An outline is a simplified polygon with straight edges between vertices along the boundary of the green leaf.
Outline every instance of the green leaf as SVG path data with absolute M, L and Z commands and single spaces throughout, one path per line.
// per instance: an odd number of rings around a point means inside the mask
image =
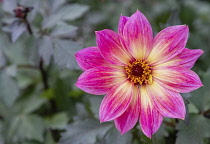
M 92 95 L 87 95 L 88 99 L 89 98 L 91 106 L 90 105 L 91 110 L 93 113 L 95 117 L 99 119 L 99 109 L 101 102 L 103 98 L 104 97 Z
M 15 80 L 14 80 L 5 73 L 0 73 L 0 89 L 1 89 L 0 93 L 0 97 L 4 102 L 7 106 L 11 107 L 17 98 L 18 98 L 19 94 L 19 89 Z
M 5 66 L 6 62 L 6 59 L 2 50 L 0 48 L 0 68 L 4 66 Z
M 26 68 L 28 67 L 24 68 L 18 69 L 17 75 L 16 79 L 17 77 L 18 86 L 22 89 L 23 89 L 27 87 L 30 85 L 35 84 L 37 84 L 37 80 L 39 83 L 40 77 L 40 72 L 35 70 L 31 68 Z
M 54 37 L 62 37 L 60 38 L 65 37 L 63 38 L 68 37 L 69 37 L 76 32 L 77 28 L 76 26 L 70 25 L 63 22 L 58 23 L 55 27 L 55 29 L 54 27 L 50 35 Z
M 51 57 L 53 54 L 53 46 L 51 38 L 47 36 L 44 36 L 40 38 L 38 43 L 38 47 L 39 51 L 38 49 L 39 53 L 39 56 L 43 58 L 45 64 L 48 65 L 50 62 Z
M 191 27 L 192 26 L 194 21 L 195 21 L 196 14 L 195 11 L 191 6 L 187 5 L 183 5 L 183 7 L 181 7 L 180 14 L 180 18 L 182 22 L 183 23 L 189 25 Z
M 21 141 L 21 144 L 41 144 L 39 142 L 35 141 L 29 141 L 27 140 L 22 143 Z
M 88 111 L 89 109 L 88 108 L 90 107 L 85 107 L 85 105 L 81 103 L 77 103 L 76 106 L 76 113 L 77 113 L 73 118 L 75 121 L 79 120 L 84 119 L 90 116 L 88 112 L 90 111 Z
M 188 128 L 181 120 L 178 124 L 176 128 L 176 129 L 180 131 L 177 134 L 176 144 L 204 144 L 203 141 L 204 138 L 210 137 L 210 120 L 209 120 L 205 118 L 201 115 L 190 115 L 190 124 Z
M 11 116 L 11 109 L 9 108 L 8 107 L 1 99 L 0 101 L 0 115 L 3 117 L 9 117 L 10 114 Z
M 11 30 L 12 42 L 15 42 L 27 29 L 26 24 L 20 21 L 16 21 L 12 23 L 14 24 L 11 25 Z
M 59 9 L 57 8 L 59 8 L 63 5 L 65 4 L 66 0 L 51 0 L 53 1 L 52 4 L 52 11 L 55 12 Z
M 15 65 L 9 65 L 11 66 L 7 66 L 5 69 L 5 71 L 9 76 L 14 77 L 16 76 L 17 72 L 17 66 Z
M 191 103 L 188 105 L 189 111 L 189 113 L 196 113 L 196 114 L 200 112 L 198 110 L 193 103 Z
M 61 22 L 61 19 L 62 15 L 60 15 L 57 13 L 54 14 L 44 19 L 43 23 L 42 24 L 42 29 L 50 29 L 54 27 L 60 20 Z
M 74 99 L 71 99 L 68 94 L 68 91 L 72 90 L 71 89 L 71 84 L 70 86 L 69 82 L 70 81 L 66 82 L 65 81 L 60 79 L 56 79 L 54 82 L 53 86 L 54 92 L 54 99 L 58 110 L 61 111 L 68 111 L 68 114 L 72 116 L 75 114 L 75 103 Z
M 45 122 L 49 128 L 53 129 L 57 129 L 61 130 L 64 129 L 67 124 L 68 120 L 68 117 L 66 113 L 62 112 L 63 113 L 58 113 L 49 118 L 46 118 Z
M 132 142 L 132 134 L 129 132 L 125 133 L 127 134 L 121 135 L 120 132 L 114 127 L 112 128 L 107 132 L 103 138 L 99 140 L 96 144 L 131 144 Z
M 21 113 L 28 114 L 35 111 L 36 110 L 45 103 L 47 102 L 46 99 L 40 97 L 36 95 L 33 96 L 19 100 L 16 104 L 15 102 L 14 109 L 16 109 L 17 112 Z
M 3 124 L 1 120 L 0 122 L 0 144 L 4 144 L 5 142 L 4 143 L 3 130 Z
M 59 11 L 55 11 L 57 12 L 51 15 L 47 18 L 44 21 L 42 27 L 44 29 L 48 28 L 52 28 L 54 26 L 59 22 L 62 20 L 74 20 L 82 16 L 89 8 L 88 6 L 79 4 L 70 4 L 72 5 L 67 5 L 59 9 Z
M 154 141 L 158 144 L 166 144 L 165 138 L 169 136 L 169 133 L 166 129 L 166 127 L 164 123 L 162 123 L 160 127 L 156 133 L 152 136 L 152 140 L 154 137 Z
M 54 141 L 50 131 L 47 131 L 46 137 L 45 144 L 56 144 L 55 141 Z
M 204 86 L 195 91 L 191 92 L 192 95 L 193 96 L 188 99 L 202 112 L 206 111 L 206 110 L 210 109 L 210 67 L 207 72 L 203 75 L 203 78 L 202 82 Z
M 3 6 L 2 6 L 4 11 L 9 13 L 13 14 L 13 11 L 17 5 L 17 0 L 7 0 L 3 1 Z
M 56 63 L 60 66 L 64 68 L 76 69 L 80 69 L 79 68 L 75 59 L 75 53 L 81 49 L 83 48 L 77 43 L 69 40 L 54 39 L 54 52 L 53 54 L 55 63 Z
M 88 119 L 84 120 L 78 120 L 71 124 L 67 126 L 66 131 L 67 132 L 63 133 L 61 138 L 59 142 L 59 144 L 71 144 L 69 143 L 77 144 L 81 144 L 85 142 L 85 144 L 94 144 L 97 140 L 98 138 L 102 138 L 106 133 L 112 126 L 110 123 L 106 123 L 100 124 L 101 123 L 97 120 L 93 119 Z
M 33 62 L 31 58 L 34 58 L 34 55 L 37 53 L 33 52 L 36 50 L 34 44 L 35 46 L 35 40 L 31 37 L 26 36 L 24 35 L 17 41 L 13 43 L 11 43 L 6 40 L 5 41 L 5 45 L 3 46 L 7 47 L 4 49 L 5 54 L 8 59 L 10 63 L 20 65 L 24 65 L 33 64 Z
M 60 13 L 63 13 L 63 15 L 62 19 L 65 20 L 74 20 L 82 16 L 89 8 L 87 5 L 75 4 L 71 4 L 71 5 L 63 7 L 60 11 Z
M 15 142 L 19 142 L 23 141 L 27 139 L 28 140 L 35 140 L 41 142 L 43 142 L 44 126 L 43 119 L 36 115 L 19 115 L 12 120 L 10 125 L 8 129 L 8 140 L 10 143 Z
M 51 87 L 50 89 L 45 90 L 41 95 L 40 97 L 48 99 L 52 99 L 54 96 L 54 91 Z

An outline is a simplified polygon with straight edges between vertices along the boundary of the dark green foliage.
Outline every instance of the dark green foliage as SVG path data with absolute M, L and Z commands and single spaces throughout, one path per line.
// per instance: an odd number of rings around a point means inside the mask
M 180 131 L 177 134 L 176 144 L 188 144 L 186 143 L 195 144 L 204 144 L 204 138 L 210 138 L 210 130 L 209 132 L 210 126 L 210 120 L 207 119 L 201 115 L 190 115 L 190 125 L 188 126 L 184 125 L 183 122 L 180 121 L 177 125 L 176 129 Z
M 0 21 L 1 25 L 0 30 L 0 144 L 111 144 L 210 144 L 210 138 L 210 42 L 209 38 L 210 28 L 210 0 L 138 0 L 131 1 L 129 0 L 4 0 L 0 1 Z M 84 47 L 95 46 L 95 32 L 104 29 L 111 29 L 117 31 L 118 20 L 121 14 L 129 16 L 138 9 L 143 12 L 151 23 L 155 35 L 161 30 L 168 26 L 180 24 L 184 24 L 188 25 L 190 29 L 190 33 L 187 47 L 191 49 L 202 49 L 204 53 L 192 69 L 200 76 L 204 86 L 194 92 L 182 95 L 185 100 L 187 111 L 187 115 L 185 121 L 174 119 L 165 118 L 163 123 L 159 130 L 153 136 L 151 140 L 142 133 L 138 124 L 130 131 L 122 136 L 116 129 L 113 122 L 109 122 L 100 124 L 98 117 L 99 107 L 103 96 L 95 96 L 84 93 L 75 86 L 78 77 L 82 72 L 76 63 L 74 54 Z M 34 7 L 28 14 L 26 18 L 21 18 L 15 17 L 14 9 L 17 9 L 18 4 L 27 7 Z

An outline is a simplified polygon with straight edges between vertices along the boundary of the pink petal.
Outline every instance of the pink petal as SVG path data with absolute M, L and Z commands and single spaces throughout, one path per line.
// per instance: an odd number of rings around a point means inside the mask
M 121 66 L 125 66 L 130 60 L 131 59 L 129 55 L 124 47 L 123 41 L 120 35 L 119 35 L 115 32 L 111 30 L 106 29 L 101 31 L 96 32 L 96 38 L 97 44 L 101 52 L 103 58 L 108 62 L 115 65 Z
M 81 74 L 77 81 L 76 86 L 80 88 L 82 90 L 88 93 L 99 95 L 105 94 L 115 85 L 120 83 L 126 79 L 124 72 L 124 69 L 120 69 L 115 67 L 97 67 L 90 69 L 86 70 L 83 74 Z
M 150 24 L 146 17 L 139 11 L 138 11 L 135 13 L 130 17 L 125 25 L 123 33 L 124 38 L 126 42 L 128 49 L 128 50 L 132 55 L 135 58 L 139 60 L 145 59 L 149 54 L 151 50 L 152 46 L 152 42 L 153 38 L 151 25 Z
M 157 67 L 153 69 L 152 74 L 153 72 L 153 77 L 160 81 L 161 85 L 173 91 L 175 91 L 181 93 L 187 93 L 197 89 L 202 86 L 203 86 L 198 75 L 194 72 L 193 71 L 183 67 L 173 66 L 170 66 L 166 67 Z
M 78 64 L 81 68 L 81 69 L 85 71 L 85 70 L 96 67 L 106 66 L 110 64 L 109 63 L 105 61 L 103 57 L 101 56 L 99 48 L 95 47 L 90 47 L 83 49 L 79 51 L 75 54 L 76 60 L 78 63 Z
M 123 134 L 130 130 L 131 129 L 135 126 L 139 118 L 140 110 L 140 96 L 139 91 L 137 87 L 138 86 L 134 87 L 133 91 L 132 100 L 129 106 L 123 114 L 114 120 L 116 128 L 122 133 L 120 134 Z
M 121 16 L 119 21 L 118 28 L 118 34 L 123 35 L 123 33 L 124 27 L 129 18 L 130 17 L 122 16 Z
M 189 50 L 191 49 L 184 48 L 182 52 L 172 59 L 171 60 L 160 65 L 157 66 L 182 66 L 186 68 L 191 69 L 194 65 L 196 61 L 203 53 L 203 51 L 199 49 L 193 50 Z
M 176 56 L 181 52 L 182 52 L 185 47 L 188 37 L 188 32 L 189 30 L 187 26 L 183 25 L 176 25 L 178 26 L 173 26 L 165 28 L 165 29 L 160 32 L 155 36 L 154 41 L 153 48 L 147 60 L 148 63 L 153 65 L 157 65 L 165 62 L 171 59 Z
M 153 102 L 155 105 L 157 109 L 163 116 L 173 118 L 177 118 L 184 119 L 186 114 L 185 105 L 183 100 L 180 94 L 176 92 L 169 90 L 156 82 L 157 81 L 152 81 L 154 82 L 150 85 L 146 85 L 146 90 L 147 88 L 148 93 L 151 97 Z
M 141 104 L 140 121 L 140 125 L 143 132 L 147 137 L 151 138 L 152 134 L 154 134 L 159 128 L 162 123 L 163 119 L 163 117 L 160 113 L 156 108 L 153 103 L 149 95 L 145 86 L 141 86 Z
M 111 89 L 110 90 L 106 95 L 101 103 L 100 107 L 99 118 L 100 116 L 100 121 L 103 122 L 113 120 L 122 115 L 126 110 L 129 106 L 132 100 L 134 92 L 134 85 L 128 81 L 125 81 L 116 86 Z

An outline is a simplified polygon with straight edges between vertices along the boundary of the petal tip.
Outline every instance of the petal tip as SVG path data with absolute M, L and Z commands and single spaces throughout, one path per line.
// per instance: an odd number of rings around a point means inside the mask
M 99 114 L 100 123 L 102 123 L 106 121 L 104 116 L 100 113 Z
M 186 114 L 186 109 L 183 113 L 182 111 L 179 116 L 176 117 L 182 120 L 185 120 Z
M 152 130 L 148 129 L 150 128 L 144 129 L 143 128 L 141 125 L 141 129 L 144 134 L 149 138 L 151 139 L 152 138 L 152 134 L 153 134 Z
M 111 121 L 105 116 L 102 117 L 100 114 L 99 116 L 100 122 L 101 123 L 109 121 Z
M 108 117 L 106 117 L 102 116 L 104 117 L 100 116 L 99 115 L 100 119 L 100 123 L 102 123 L 108 121 L 110 120 L 106 118 Z
M 102 29 L 104 30 L 96 31 L 95 30 L 95 34 L 100 34 L 104 32 L 105 31 L 110 30 L 108 29 Z
M 146 136 L 150 139 L 152 139 L 152 133 L 146 133 L 148 134 L 145 133 Z
M 75 87 L 76 85 L 79 89 L 80 87 L 78 83 L 77 81 L 75 84 Z
M 131 16 L 139 15 L 143 15 L 137 8 L 136 12 Z
M 200 80 L 198 83 L 198 88 L 197 89 L 204 86 Z
M 184 120 L 185 120 L 185 117 L 183 117 L 179 119 Z
M 78 56 L 79 58 L 78 52 L 74 54 L 74 56 L 78 64 L 78 59 L 79 61 Z
M 117 128 L 120 133 L 120 135 L 124 135 L 127 131 L 125 129 L 121 128 L 119 128 L 121 129 Z
M 189 31 L 189 26 L 187 25 L 183 25 L 183 29 L 186 29 L 184 30 Z
M 204 51 L 200 49 L 197 50 L 200 52 L 198 52 L 201 56 L 204 52 Z
M 122 131 L 121 130 L 120 135 L 123 135 L 127 132 Z
M 104 30 L 101 30 L 101 31 L 95 31 L 95 34 L 96 36 L 100 34 L 101 32 L 102 31 Z
M 170 26 L 175 28 L 177 28 L 175 29 L 186 31 L 186 32 L 190 30 L 189 29 L 188 25 L 177 25 L 173 26 Z

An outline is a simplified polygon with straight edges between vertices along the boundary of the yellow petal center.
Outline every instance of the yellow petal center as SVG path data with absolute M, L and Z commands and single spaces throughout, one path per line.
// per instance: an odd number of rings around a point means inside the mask
M 152 84 L 152 74 L 151 67 L 145 62 L 147 61 L 141 61 L 137 60 L 133 62 L 128 64 L 129 65 L 125 66 L 125 70 L 128 78 L 131 82 L 138 85 L 147 84 Z

